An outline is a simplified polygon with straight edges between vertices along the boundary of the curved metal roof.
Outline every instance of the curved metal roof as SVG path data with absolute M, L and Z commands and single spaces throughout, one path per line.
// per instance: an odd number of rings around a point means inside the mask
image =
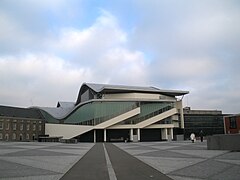
M 189 93 L 189 91 L 175 90 L 169 90 L 161 89 L 154 87 L 148 86 L 150 87 L 136 86 L 117 85 L 104 84 L 86 83 L 84 83 L 81 87 L 79 91 L 78 98 L 76 104 L 79 104 L 81 101 L 81 96 L 87 89 L 91 89 L 92 90 L 96 93 L 127 93 L 134 92 L 149 93 L 153 93 L 165 95 L 170 96 L 181 96 Z

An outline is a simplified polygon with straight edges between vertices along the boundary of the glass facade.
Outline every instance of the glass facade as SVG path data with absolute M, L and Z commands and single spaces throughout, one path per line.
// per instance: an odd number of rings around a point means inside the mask
M 184 119 L 185 123 L 184 134 L 185 139 L 187 139 L 189 138 L 191 133 L 195 133 L 196 136 L 199 136 L 200 131 L 202 130 L 205 136 L 216 134 L 224 134 L 224 130 L 223 115 L 221 114 L 202 114 L 198 113 L 200 114 L 184 114 Z
M 100 123 L 111 118 L 133 109 L 137 107 L 137 103 L 133 102 L 108 102 L 99 101 L 95 102 L 92 102 L 84 105 L 78 108 L 67 117 L 64 119 L 64 123 L 76 124 L 95 125 Z
M 78 107 L 65 118 L 61 120 L 54 119 L 53 117 L 46 112 L 43 113 L 45 117 L 47 122 L 54 122 L 70 124 L 89 125 L 96 125 L 115 117 L 119 115 L 134 109 L 140 107 L 141 111 L 138 115 L 128 119 L 119 124 L 135 124 L 155 116 L 173 108 L 175 103 L 171 102 L 151 102 L 117 101 L 94 101 L 96 102 L 91 102 Z M 171 123 L 169 120 L 167 121 L 164 120 L 163 124 Z

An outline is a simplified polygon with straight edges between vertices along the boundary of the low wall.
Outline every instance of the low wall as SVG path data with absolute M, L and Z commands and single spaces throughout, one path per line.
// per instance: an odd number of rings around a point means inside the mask
M 240 148 L 240 134 L 225 134 L 223 135 L 215 135 L 207 137 L 207 149 L 212 150 L 232 150 L 236 151 L 237 149 L 239 152 Z

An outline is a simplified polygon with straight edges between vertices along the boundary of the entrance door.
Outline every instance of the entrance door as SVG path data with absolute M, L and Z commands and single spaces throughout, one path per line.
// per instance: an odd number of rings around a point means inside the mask
M 141 137 L 140 141 L 161 141 L 161 129 L 141 129 L 140 132 L 140 139 Z
M 104 130 L 102 129 L 96 129 L 96 142 L 103 142 L 104 140 Z

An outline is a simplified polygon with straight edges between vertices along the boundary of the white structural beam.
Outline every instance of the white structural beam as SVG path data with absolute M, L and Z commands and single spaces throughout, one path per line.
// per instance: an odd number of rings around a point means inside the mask
M 93 129 L 93 126 L 76 125 L 62 124 L 56 124 L 46 123 L 45 126 L 45 134 L 49 135 L 51 137 L 56 137 L 56 136 L 60 137 L 60 136 L 64 138 L 62 139 L 70 139 L 77 136 L 87 132 Z
M 141 122 L 137 124 L 136 125 L 137 128 L 144 128 L 157 122 L 173 115 L 179 112 L 176 110 L 178 109 L 174 108 L 172 109 L 171 109 L 167 111 L 153 117 Z
M 144 128 L 149 129 L 155 129 L 168 128 L 174 128 L 174 124 L 153 124 Z
M 113 126 L 113 125 L 125 120 L 136 115 L 140 113 L 140 107 L 139 107 L 137 108 L 136 108 L 132 110 L 122 114 L 118 116 L 104 122 L 95 126 L 94 125 L 94 129 L 105 129 L 111 126 Z

